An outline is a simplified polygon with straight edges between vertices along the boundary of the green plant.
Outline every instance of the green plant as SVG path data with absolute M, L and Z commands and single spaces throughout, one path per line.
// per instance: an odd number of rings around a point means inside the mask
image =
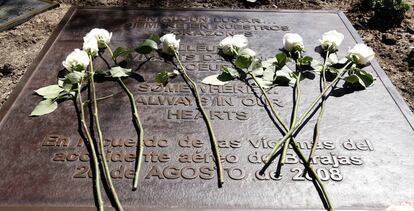
M 397 23 L 401 22 L 404 18 L 404 16 L 405 12 L 409 10 L 410 8 L 409 4 L 404 0 L 365 0 L 365 4 L 374 11 L 374 17 L 379 18 L 383 20 L 389 21 L 391 23 Z

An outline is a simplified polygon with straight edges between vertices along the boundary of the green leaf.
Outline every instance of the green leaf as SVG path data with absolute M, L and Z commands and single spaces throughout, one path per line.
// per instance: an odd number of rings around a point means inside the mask
M 155 81 L 158 83 L 162 84 L 164 86 L 169 82 L 169 78 L 170 78 L 168 73 L 167 71 L 163 71 L 163 72 L 158 73 L 155 78 Z
M 242 56 L 238 56 L 236 59 L 235 63 L 236 67 L 243 69 L 248 67 L 250 63 L 251 62 L 250 57 Z
M 69 82 L 67 81 L 69 80 L 65 80 L 62 86 L 62 87 L 66 92 L 70 92 L 72 90 L 73 86 L 73 84 Z
M 152 52 L 153 50 L 157 50 L 158 48 L 157 42 L 151 39 L 146 39 L 142 44 L 135 49 L 135 51 L 141 54 L 148 54 Z
M 275 74 L 275 83 L 279 85 L 286 85 L 293 84 L 295 81 L 296 80 L 291 69 L 286 66 L 285 66 L 281 68 L 282 69 L 276 71 Z
M 298 60 L 300 64 L 300 65 L 304 66 L 311 65 L 311 63 L 313 59 L 313 58 L 309 56 L 304 56 L 306 57 L 299 58 Z
M 277 60 L 278 65 L 281 67 L 282 67 L 286 64 L 287 60 L 287 58 L 288 58 L 286 54 L 282 52 L 283 53 L 276 54 L 276 56 L 275 56 Z
M 34 109 L 30 115 L 31 116 L 41 116 L 52 112 L 57 109 L 58 105 L 57 102 L 56 102 L 51 99 L 46 99 L 42 101 L 34 108 Z
M 253 59 L 253 60 L 250 64 L 247 71 L 248 72 L 254 75 L 255 76 L 262 76 L 263 74 L 263 70 L 262 63 L 260 59 Z
M 352 75 L 345 77 L 344 80 L 349 83 L 352 84 L 359 84 L 359 77 L 356 75 Z
M 370 73 L 364 70 L 360 69 L 354 69 L 352 74 L 344 78 L 345 81 L 355 86 L 366 88 L 374 84 L 375 80 L 375 77 Z
M 123 68 L 119 66 L 115 66 L 117 67 L 113 67 L 110 69 L 111 77 L 115 78 L 124 77 L 128 77 L 132 70 L 130 69 Z
M 64 90 L 64 89 L 60 87 L 60 86 L 56 84 L 57 85 L 52 85 L 40 88 L 40 89 L 34 91 L 39 95 L 45 97 L 43 98 L 51 99 L 55 98 L 60 95 L 58 94 Z
M 118 47 L 113 53 L 113 59 L 115 60 L 120 56 L 124 57 L 125 58 L 129 56 L 130 56 L 130 55 L 134 50 L 132 49 L 120 47 Z
M 223 82 L 226 82 L 234 80 L 234 77 L 228 73 L 224 72 L 220 74 L 217 78 L 219 80 Z
M 84 73 L 76 71 L 70 73 L 65 76 L 65 83 L 76 84 L 78 84 L 84 76 Z
M 361 85 L 365 88 L 369 87 L 369 86 L 373 85 L 373 84 L 375 80 L 374 76 L 370 73 L 364 70 L 358 70 L 357 69 L 356 74 L 360 79 L 359 82 L 360 80 Z
M 160 41 L 160 36 L 157 34 L 152 34 L 148 39 L 152 40 L 157 43 L 161 42 Z
M 106 69 L 102 69 L 100 68 L 95 70 L 95 75 L 108 76 L 110 75 L 109 70 Z
M 224 66 L 222 68 L 224 73 L 226 73 L 233 77 L 233 78 L 237 78 L 241 76 L 240 75 L 239 72 L 235 69 L 230 67 Z
M 358 64 L 359 63 L 358 60 L 359 62 L 359 57 L 358 56 L 354 54 L 351 54 L 347 56 L 349 60 L 350 60 L 354 63 L 352 64 Z
M 230 75 L 226 73 L 222 74 L 217 74 L 209 76 L 205 78 L 201 81 L 202 83 L 211 85 L 215 85 L 219 86 L 227 84 L 229 81 L 233 80 L 233 76 L 232 78 L 231 75 Z
M 329 66 L 326 68 L 326 72 L 327 71 L 334 74 L 338 74 L 339 73 L 339 69 L 331 66 Z
M 237 67 L 241 69 L 248 68 L 253 59 L 252 52 L 254 53 L 255 52 L 250 49 L 249 49 L 245 48 L 247 49 L 242 49 L 237 57 L 235 62 L 234 63 L 236 66 Z
M 402 5 L 403 11 L 408 11 L 410 8 L 409 4 L 408 4 L 404 2 Z

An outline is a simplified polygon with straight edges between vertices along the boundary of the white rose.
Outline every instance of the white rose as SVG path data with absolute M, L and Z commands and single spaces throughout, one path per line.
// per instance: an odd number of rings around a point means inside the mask
M 233 55 L 233 47 L 232 45 L 233 41 L 233 37 L 231 36 L 229 36 L 225 38 L 221 41 L 220 42 L 218 48 L 222 50 L 224 54 L 229 55 Z
M 229 55 L 235 55 L 239 50 L 244 48 L 247 47 L 248 43 L 248 42 L 247 38 L 243 35 L 236 35 L 232 36 L 229 36 L 222 40 L 219 44 L 219 49 L 221 49 L 224 54 Z
M 233 45 L 238 48 L 243 48 L 247 47 L 248 43 L 248 42 L 247 38 L 243 35 L 234 35 L 233 38 Z
M 90 55 L 92 56 L 96 56 L 99 50 L 98 47 L 98 43 L 96 39 L 94 38 L 90 38 L 86 40 L 84 40 L 83 47 L 82 49 Z
M 112 31 L 111 33 L 104 29 L 94 28 L 88 33 L 87 33 L 83 39 L 85 40 L 83 41 L 89 40 L 93 38 L 97 40 L 99 49 L 100 48 L 106 48 L 110 41 L 112 36 Z
M 89 63 L 89 57 L 87 53 L 86 52 L 79 49 L 75 49 L 74 51 L 70 53 L 62 63 L 65 68 L 69 71 L 81 71 L 85 70 Z
M 374 58 L 375 54 L 373 50 L 371 48 L 364 44 L 360 43 L 361 44 L 356 44 L 353 48 L 348 51 L 348 55 L 347 57 L 358 64 L 366 64 L 372 60 Z
M 338 47 L 342 42 L 344 40 L 344 36 L 343 34 L 336 31 L 336 30 L 332 30 L 323 34 L 322 38 L 320 41 L 322 49 L 326 50 L 327 51 L 336 51 Z
M 166 53 L 167 54 L 174 55 L 174 52 L 178 50 L 179 48 L 180 40 L 177 40 L 175 35 L 171 33 L 167 34 L 166 34 L 160 38 L 161 43 L 162 47 L 162 52 Z
M 249 48 L 246 48 L 240 51 L 240 53 L 241 55 L 245 55 L 250 57 L 254 57 L 256 54 L 256 52 Z
M 173 73 L 176 75 L 180 75 L 180 72 L 177 70 L 173 70 Z
M 290 52 L 295 51 L 302 51 L 304 50 L 304 46 L 302 37 L 298 34 L 294 33 L 288 33 L 283 36 L 283 43 L 284 49 Z

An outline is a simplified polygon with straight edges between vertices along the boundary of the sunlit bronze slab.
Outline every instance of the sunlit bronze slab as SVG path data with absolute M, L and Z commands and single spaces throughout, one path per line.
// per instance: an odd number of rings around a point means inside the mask
M 245 34 L 250 41 L 249 46 L 263 57 L 271 57 L 281 49 L 283 35 L 289 31 L 303 35 L 307 55 L 323 60 L 314 50 L 324 32 L 334 29 L 346 35 L 338 55 L 344 56 L 348 48 L 362 41 L 343 13 L 334 11 L 237 10 L 159 10 L 111 8 L 72 8 L 68 13 L 14 93 L 0 111 L 0 206 L 2 210 L 66 209 L 77 210 L 81 208 L 93 210 L 95 205 L 87 153 L 79 134 L 74 102 L 64 102 L 54 113 L 36 118 L 27 116 L 41 99 L 33 94 L 33 90 L 56 82 L 58 71 L 63 69 L 61 63 L 72 49 L 82 47 L 82 38 L 91 28 L 100 27 L 113 32 L 112 46 L 134 47 L 151 34 L 173 32 L 181 41 L 181 53 L 189 74 L 199 82 L 206 76 L 218 73 L 220 65 L 227 64 L 216 54 L 219 41 L 231 34 Z M 324 209 L 321 200 L 312 182 L 302 176 L 303 166 L 296 155 L 289 149 L 287 164 L 282 168 L 280 177 L 275 176 L 276 165 L 271 165 L 264 176 L 257 174 L 263 166 L 261 160 L 281 136 L 262 104 L 244 83 L 232 82 L 223 87 L 200 86 L 220 144 L 223 161 L 225 181 L 222 189 L 218 188 L 208 135 L 205 123 L 196 110 L 195 101 L 185 82 L 178 78 L 164 88 L 155 83 L 154 78 L 157 71 L 173 69 L 162 61 L 150 60 L 137 71 L 145 81 L 130 78 L 124 81 L 137 97 L 138 108 L 145 128 L 145 158 L 139 188 L 135 193 L 131 191 L 137 135 L 132 123 L 128 97 L 117 83 L 109 81 L 98 84 L 98 97 L 113 96 L 99 102 L 102 126 L 115 185 L 124 206 L 131 210 L 182 208 L 191 209 Z M 382 209 L 390 205 L 414 200 L 414 144 L 413 115 L 379 65 L 375 60 L 366 70 L 373 72 L 377 78 L 375 85 L 366 90 L 330 97 L 326 106 L 326 111 L 321 128 L 321 143 L 316 152 L 314 160 L 317 171 L 326 185 L 335 208 L 360 210 L 369 209 Z M 292 101 L 292 89 L 288 87 L 277 87 L 271 90 L 271 95 L 284 119 L 289 120 Z M 303 95 L 300 110 L 303 111 L 318 94 L 318 79 L 303 81 Z M 297 137 L 303 150 L 309 152 L 315 116 Z M 145 57 L 137 56 L 130 65 L 136 67 L 144 61 Z M 103 62 L 96 62 L 96 66 L 104 67 Z
M 44 0 L 0 0 L 0 31 L 8 29 L 20 24 L 24 22 L 31 17 L 48 9 L 58 6 L 58 4 L 50 1 Z

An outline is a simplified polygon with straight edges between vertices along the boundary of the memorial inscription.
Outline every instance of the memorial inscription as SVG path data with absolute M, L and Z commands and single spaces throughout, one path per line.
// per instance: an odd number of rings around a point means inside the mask
M 201 151 L 205 143 L 201 140 L 188 136 L 170 140 L 153 136 L 145 140 L 145 147 L 155 150 L 152 152 L 144 153 L 144 162 L 151 166 L 149 170 L 144 177 L 146 179 L 193 179 L 210 180 L 214 178 L 214 168 L 206 166 L 201 167 L 179 166 L 179 164 L 204 164 L 211 165 L 214 159 L 210 153 Z M 250 176 L 256 180 L 281 180 L 283 177 L 275 178 L 274 171 L 267 175 L 259 175 L 260 166 L 267 155 L 261 151 L 272 148 L 277 142 L 268 137 L 256 138 L 258 139 L 241 140 L 219 141 L 219 147 L 222 149 L 232 149 L 233 151 L 227 154 L 223 154 L 221 160 L 232 167 L 225 169 L 229 178 L 235 180 L 239 180 L 246 179 Z M 316 170 L 323 181 L 331 180 L 338 182 L 344 180 L 339 167 L 352 166 L 359 166 L 364 164 L 364 155 L 369 156 L 369 152 L 374 151 L 373 144 L 367 140 L 349 140 L 322 141 L 317 147 L 317 150 L 324 151 L 324 154 L 313 157 L 312 164 L 322 166 Z M 73 139 L 59 135 L 47 135 L 41 143 L 42 147 L 52 151 L 51 161 L 64 164 L 76 164 L 72 178 L 88 178 L 92 176 L 89 165 L 89 155 L 81 138 Z M 133 137 L 129 138 L 114 138 L 105 140 L 105 147 L 110 148 L 107 152 L 107 160 L 116 163 L 128 163 L 135 162 L 136 153 L 128 150 L 137 146 L 137 141 Z M 133 167 L 121 165 L 119 168 L 112 171 L 112 177 L 115 179 L 132 179 L 134 174 Z M 192 148 L 196 151 L 187 153 L 180 153 L 173 155 L 162 152 L 165 147 L 183 148 Z M 296 181 L 304 181 L 303 173 L 303 169 L 296 167 L 292 167 L 289 172 L 296 172 L 290 179 Z M 257 165 L 258 170 L 254 175 L 246 175 L 246 168 L 242 165 L 246 162 Z M 289 153 L 287 159 L 287 164 L 298 164 L 302 163 L 293 153 Z M 357 152 L 350 156 L 337 155 L 334 150 L 338 148 L 344 150 Z M 312 145 L 308 142 L 300 142 L 300 149 L 305 150 L 310 150 Z M 242 147 L 246 144 L 249 153 L 244 155 L 234 150 Z M 156 164 L 166 163 L 166 166 L 161 167 Z M 240 176 L 233 175 L 235 170 Z M 307 181 L 312 179 L 306 177 Z M 337 142 L 338 146 L 334 146 Z
M 280 175 L 276 175 L 274 165 L 263 175 L 259 173 L 268 154 L 281 136 L 270 120 L 262 101 L 253 95 L 258 91 L 240 82 L 233 82 L 223 86 L 200 85 L 202 101 L 208 112 L 217 134 L 225 180 L 223 188 L 217 189 L 214 159 L 211 153 L 209 139 L 204 122 L 189 88 L 182 80 L 171 82 L 164 87 L 154 82 L 155 73 L 162 69 L 172 68 L 158 59 L 152 58 L 136 72 L 143 80 L 128 79 L 124 80 L 134 93 L 145 130 L 145 142 L 144 160 L 139 189 L 135 192 L 131 191 L 137 142 L 136 133 L 131 121 L 128 99 L 120 87 L 110 82 L 99 83 L 99 96 L 112 96 L 99 103 L 110 172 L 124 207 L 139 208 L 283 208 L 322 209 L 319 197 L 309 177 L 304 175 L 303 163 L 291 149 L 287 155 L 286 164 Z M 155 10 L 78 8 L 70 10 L 62 22 L 60 30 L 50 40 L 38 61 L 26 75 L 21 86 L 0 111 L 0 167 L 3 176 L 0 182 L 0 209 L 55 207 L 94 207 L 89 155 L 79 134 L 76 113 L 72 102 L 65 102 L 52 114 L 35 118 L 27 117 L 40 98 L 31 91 L 54 82 L 66 54 L 81 45 L 83 35 L 92 28 L 101 27 L 113 32 L 113 45 L 133 47 L 153 33 L 173 33 L 183 40 L 180 49 L 181 58 L 190 75 L 198 81 L 220 70 L 225 61 L 217 54 L 217 43 L 228 35 L 243 34 L 249 38 L 250 45 L 260 50 L 260 55 L 271 56 L 279 51 L 281 37 L 287 32 L 300 32 L 308 46 L 316 46 L 320 35 L 325 31 L 336 29 L 345 35 L 344 48 L 361 41 L 343 13 L 335 12 L 192 10 Z M 352 209 L 380 209 L 389 205 L 412 200 L 414 190 L 406 187 L 414 186 L 413 143 L 413 116 L 375 61 L 370 69 L 380 80 L 368 90 L 347 95 L 331 97 L 326 108 L 329 112 L 322 126 L 322 136 L 312 161 L 318 175 L 326 184 L 335 208 Z M 285 87 L 277 87 L 268 94 L 287 120 L 292 103 L 291 90 Z M 304 81 L 302 112 L 319 91 L 316 84 Z M 301 150 L 310 152 L 312 127 L 306 126 L 297 138 Z M 137 55 L 131 62 L 134 67 L 149 59 Z M 307 53 L 318 59 L 315 49 L 306 49 Z M 73 114 L 60 118 L 63 113 Z M 102 62 L 95 65 L 105 67 Z M 341 48 L 340 54 L 347 52 Z

